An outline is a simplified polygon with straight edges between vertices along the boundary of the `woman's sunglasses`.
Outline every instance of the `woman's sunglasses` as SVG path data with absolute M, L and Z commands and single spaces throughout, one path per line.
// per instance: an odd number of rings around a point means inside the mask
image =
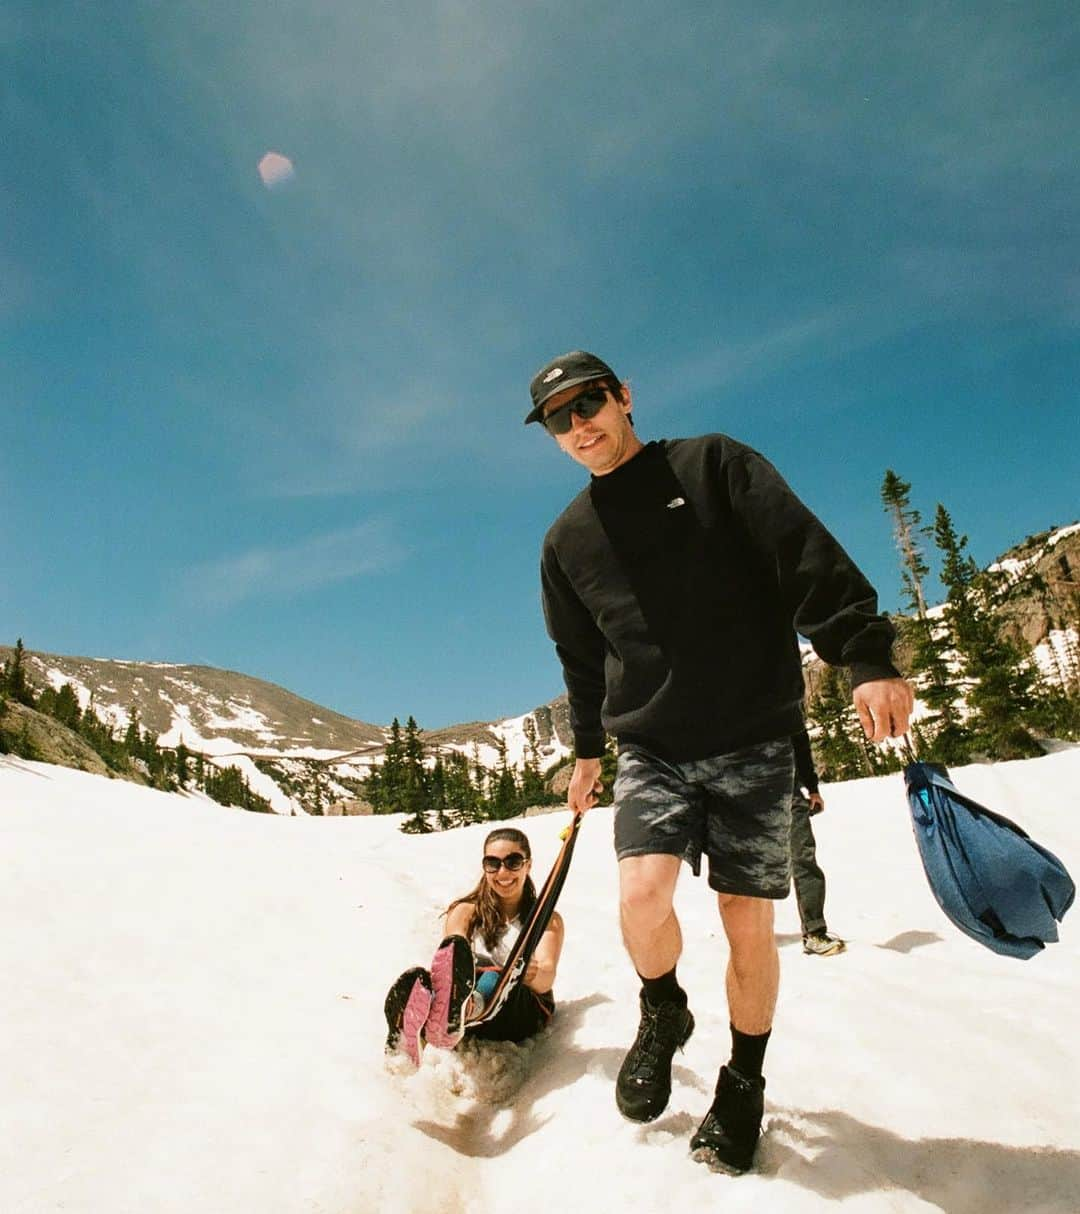
M 484 871 L 492 874 L 498 872 L 501 866 L 512 872 L 519 871 L 527 861 L 527 857 L 520 852 L 512 852 L 504 857 L 489 855 L 483 857 L 482 864 Z
M 587 390 L 542 418 L 543 423 L 548 432 L 554 435 L 564 435 L 572 429 L 572 413 L 586 420 L 590 419 L 597 415 L 608 401 L 608 389 L 602 386 Z

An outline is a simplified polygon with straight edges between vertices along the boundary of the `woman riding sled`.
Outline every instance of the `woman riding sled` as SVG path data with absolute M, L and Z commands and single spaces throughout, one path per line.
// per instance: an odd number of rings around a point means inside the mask
M 450 903 L 442 921 L 443 938 L 428 969 L 415 967 L 402 973 L 388 991 L 384 1008 L 388 1026 L 387 1053 L 402 1049 L 417 1066 L 424 1044 L 453 1050 L 467 1034 L 472 1039 L 521 1042 L 544 1028 L 556 1009 L 552 991 L 564 936 L 563 920 L 554 912 L 520 980 L 498 1012 L 485 1022 L 470 1025 L 482 1012 L 494 989 L 516 939 L 528 920 L 537 896 L 531 873 L 531 849 L 526 834 L 510 827 L 493 830 L 484 841 L 481 876 L 473 890 Z

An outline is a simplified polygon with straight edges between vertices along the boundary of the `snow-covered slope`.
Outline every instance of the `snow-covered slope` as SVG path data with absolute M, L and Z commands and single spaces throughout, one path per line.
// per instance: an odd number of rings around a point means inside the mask
M 1065 918 L 1061 942 L 1027 963 L 994 956 L 944 920 L 920 870 L 899 775 L 825 788 L 827 811 L 814 822 L 829 883 L 829 926 L 849 939 L 849 952 L 826 960 L 802 955 L 792 900 L 777 906 L 784 983 L 767 1062 L 767 1128 L 756 1172 L 733 1180 L 690 1162 L 686 1147 L 729 1046 L 723 989 L 725 952 L 710 891 L 684 871 L 677 898 L 686 942 L 681 971 L 699 1026 L 676 1063 L 670 1108 L 649 1126 L 625 1123 L 614 1109 L 613 1078 L 635 1030 L 637 982 L 619 942 L 610 809 L 588 815 L 561 905 L 569 934 L 556 988 L 560 1008 L 549 1034 L 532 1044 L 445 1055 L 430 1050 L 420 1073 L 404 1077 L 382 1059 L 384 989 L 401 968 L 427 960 L 439 936 L 438 912 L 476 880 L 484 827 L 406 837 L 395 818 L 290 818 L 256 815 L 60 768 L 0 759 L 0 971 L 4 978 L 0 1009 L 0 1209 L 9 1214 L 530 1214 L 595 1214 L 595 1210 L 854 1211 L 860 1214 L 1076 1214 L 1080 1189 L 1080 1036 L 1080 919 Z M 1080 872 L 1080 748 L 1036 760 L 956 770 L 963 790 L 1013 817 Z M 541 875 L 558 849 L 559 815 L 526 821 Z

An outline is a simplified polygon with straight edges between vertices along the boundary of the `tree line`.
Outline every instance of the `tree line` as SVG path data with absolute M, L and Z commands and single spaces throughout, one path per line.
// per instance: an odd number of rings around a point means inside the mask
M 980 569 L 969 553 L 967 537 L 959 533 L 947 508 L 938 502 L 932 525 L 924 525 L 919 511 L 911 504 L 911 485 L 890 468 L 885 474 L 880 492 L 882 504 L 891 521 L 899 558 L 905 613 L 895 618 L 902 672 L 911 679 L 926 712 L 911 727 L 912 742 L 920 759 L 958 765 L 980 758 L 1000 761 L 1044 754 L 1040 739 L 1050 738 L 1080 739 L 1080 587 L 1065 555 L 1058 558 L 1052 579 L 1033 570 L 1016 578 L 1003 568 Z M 841 671 L 826 667 L 808 701 L 808 718 L 819 774 L 829 783 L 900 768 L 903 759 L 894 750 L 869 746 L 864 739 Z M 1022 598 L 1036 601 L 1063 643 L 1049 652 L 1050 673 L 1042 671 L 1011 617 L 1011 608 Z M 937 553 L 938 578 L 947 595 L 940 608 L 927 607 L 926 583 L 931 574 L 927 553 L 931 544 Z
M 520 767 L 511 766 L 505 740 L 496 738 L 496 766 L 489 768 L 480 761 L 478 747 L 474 745 L 471 756 L 456 750 L 436 748 L 429 756 L 415 718 L 410 714 L 403 729 L 395 716 L 383 761 L 371 771 L 362 786 L 364 796 L 376 813 L 398 813 L 406 815 L 401 829 L 409 833 L 427 833 L 482 821 L 502 820 L 519 816 L 529 807 L 559 803 L 561 799 L 547 789 L 547 774 L 542 770 L 535 724 L 531 718 L 525 719 L 526 750 Z
M 84 708 L 71 682 L 35 691 L 27 675 L 23 639 L 18 639 L 11 658 L 0 666 L 0 753 L 12 753 L 30 760 L 45 759 L 31 735 L 29 720 L 24 719 L 17 732 L 4 727 L 6 704 L 13 701 L 57 721 L 80 737 L 102 760 L 110 772 L 120 775 L 138 773 L 150 786 L 163 791 L 182 791 L 194 787 L 221 804 L 259 812 L 273 812 L 269 801 L 252 790 L 244 774 L 234 766 L 220 767 L 204 754 L 188 749 L 182 741 L 175 747 L 161 747 L 152 731 L 142 728 L 136 707 L 129 708 L 127 728 L 120 730 L 97 714 L 92 697 Z

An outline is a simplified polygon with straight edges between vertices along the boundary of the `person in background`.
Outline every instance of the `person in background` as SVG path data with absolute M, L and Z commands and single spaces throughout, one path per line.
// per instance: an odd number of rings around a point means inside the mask
M 796 774 L 795 790 L 792 802 L 791 847 L 793 881 L 801 925 L 804 953 L 826 957 L 843 952 L 846 947 L 844 940 L 828 933 L 824 910 L 826 884 L 824 874 L 816 860 L 816 844 L 810 818 L 824 810 L 825 804 L 820 792 L 808 734 L 804 729 L 792 736 Z
M 531 380 L 528 423 L 539 422 L 561 450 L 590 474 L 589 482 L 547 531 L 541 557 L 542 608 L 567 687 L 576 760 L 568 791 L 569 808 L 583 813 L 596 803 L 606 734 L 618 742 L 614 827 L 623 939 L 641 983 L 639 1030 L 616 1078 L 616 1105 L 626 1118 L 643 1123 L 658 1118 L 670 1100 L 672 1059 L 694 1032 L 694 1019 L 676 971 L 683 943 L 673 898 L 683 859 L 698 873 L 703 851 L 729 950 L 726 987 L 733 1052 L 719 1073 L 712 1105 L 689 1143 L 694 1158 L 713 1167 L 742 1172 L 752 1165 L 764 1109 L 763 1064 L 780 984 L 772 902 L 791 892 L 790 817 L 795 777 L 791 735 L 803 727 L 803 678 L 796 633 L 804 635 L 825 662 L 850 669 L 854 702 L 867 737 L 875 741 L 906 732 L 913 694 L 891 662 L 892 624 L 878 612 L 876 593 L 839 544 L 761 454 L 723 434 L 642 443 L 633 425 L 631 390 L 603 359 L 574 349 L 544 365 Z

